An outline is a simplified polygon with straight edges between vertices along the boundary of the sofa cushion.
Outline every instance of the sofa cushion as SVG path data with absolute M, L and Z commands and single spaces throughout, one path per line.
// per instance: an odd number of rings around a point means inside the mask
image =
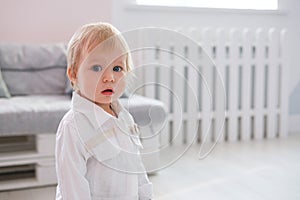
M 33 95 L 29 96 L 17 96 L 9 99 L 3 98 L 0 99 L 0 124 L 0 136 L 9 135 L 26 135 L 46 133 L 55 133 L 60 121 L 66 112 L 70 109 L 71 101 L 68 95 Z M 155 125 L 164 122 L 166 115 L 165 108 L 162 102 L 136 95 L 126 98 L 120 98 L 120 103 L 129 110 L 138 125 L 143 126 Z
M 134 119 L 136 123 L 140 126 L 154 126 L 165 122 L 167 115 L 166 107 L 165 106 L 163 102 L 153 99 L 145 97 L 138 95 L 129 95 L 128 98 L 120 98 L 120 101 L 123 106 L 130 112 Z
M 31 96 L 19 96 L 13 97 L 9 99 L 3 98 L 0 99 L 0 119 L 0 135 L 25 135 L 29 134 L 50 133 L 55 133 L 59 123 L 63 116 L 68 110 L 70 107 L 71 102 L 69 96 L 65 95 L 33 95 Z
M 1 68 L 0 71 L 0 98 L 10 98 L 11 96 L 7 88 L 6 84 L 3 79 L 1 71 Z
M 67 65 L 66 54 L 66 45 L 62 44 L 40 45 L 28 45 L 6 44 L 0 44 L 0 67 L 2 71 L 3 77 L 12 96 L 19 95 L 44 94 L 64 94 L 66 89 L 66 69 Z

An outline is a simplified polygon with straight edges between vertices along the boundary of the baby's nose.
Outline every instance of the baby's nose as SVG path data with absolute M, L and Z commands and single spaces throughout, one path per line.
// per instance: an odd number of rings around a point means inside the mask
M 103 82 L 114 82 L 114 77 L 112 72 L 105 72 L 103 75 Z

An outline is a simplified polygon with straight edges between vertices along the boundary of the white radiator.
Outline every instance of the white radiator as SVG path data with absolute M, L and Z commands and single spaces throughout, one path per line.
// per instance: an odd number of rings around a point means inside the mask
M 139 30 L 139 34 L 136 39 L 137 45 L 132 52 L 135 62 L 136 84 L 129 89 L 135 93 L 161 100 L 166 104 L 169 115 L 167 120 L 157 136 L 159 137 L 161 146 L 172 144 L 190 144 L 195 141 L 199 143 L 208 142 L 262 139 L 287 136 L 287 112 L 288 106 L 287 83 L 287 68 L 286 31 L 273 29 L 266 30 L 260 29 L 255 30 L 243 29 L 193 29 L 175 32 L 167 29 L 148 28 Z

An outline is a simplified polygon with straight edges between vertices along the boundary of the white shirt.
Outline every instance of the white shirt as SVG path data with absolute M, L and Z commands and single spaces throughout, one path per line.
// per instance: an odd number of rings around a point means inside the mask
M 139 150 L 142 146 L 139 139 L 137 129 L 132 117 L 127 110 L 122 107 L 118 101 L 112 102 L 112 107 L 119 117 L 117 118 L 106 112 L 100 107 L 74 92 L 72 99 L 72 105 L 70 110 L 63 118 L 58 128 L 56 139 L 56 167 L 58 182 L 56 196 L 56 200 L 140 200 L 153 199 L 152 185 L 149 181 L 139 154 Z

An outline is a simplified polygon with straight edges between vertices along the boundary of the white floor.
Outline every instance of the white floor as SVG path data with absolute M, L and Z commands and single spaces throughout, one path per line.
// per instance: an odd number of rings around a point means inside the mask
M 258 141 L 223 143 L 218 144 L 214 150 L 208 157 L 203 160 L 198 159 L 197 154 L 199 150 L 199 146 L 194 146 L 182 157 L 174 164 L 158 172 L 157 174 L 150 177 L 151 181 L 153 182 L 156 199 L 163 200 L 197 200 L 199 199 L 212 200 L 218 199 L 223 200 L 280 200 L 284 199 L 291 200 L 296 200 L 300 199 L 300 133 L 293 134 L 286 138 Z M 45 187 L 25 190 L 0 192 L 0 200 L 51 200 L 55 199 L 55 187 Z M 179 149 L 173 151 L 181 151 Z

